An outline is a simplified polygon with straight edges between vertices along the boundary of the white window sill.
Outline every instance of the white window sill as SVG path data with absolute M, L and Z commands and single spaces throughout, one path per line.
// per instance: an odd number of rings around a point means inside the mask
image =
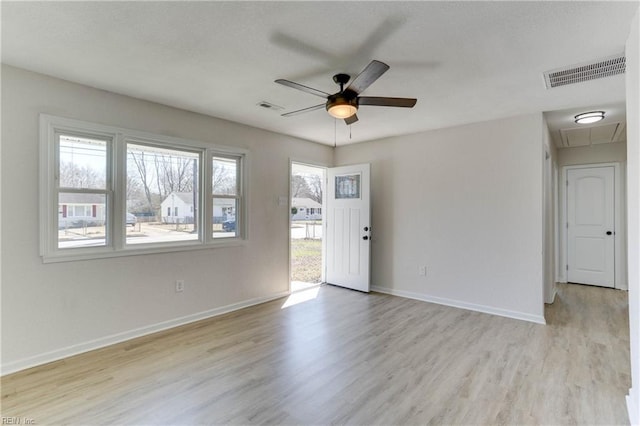
M 153 245 L 148 245 L 144 247 L 137 246 L 133 247 L 130 246 L 119 250 L 109 249 L 103 249 L 106 251 L 96 251 L 89 253 L 81 249 L 76 250 L 70 249 L 42 256 L 43 263 L 52 263 L 110 258 L 169 253 L 222 248 L 245 246 L 247 241 L 239 238 L 229 238 L 224 240 L 205 244 L 199 242 L 187 243 L 182 245 L 172 244 L 171 246 Z

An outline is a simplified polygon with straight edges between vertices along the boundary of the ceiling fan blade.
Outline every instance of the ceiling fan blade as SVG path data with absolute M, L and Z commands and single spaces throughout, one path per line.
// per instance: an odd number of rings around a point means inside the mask
M 304 85 L 287 80 L 283 79 L 276 79 L 275 82 L 283 85 L 289 87 L 309 93 L 326 99 L 330 94 Z
M 403 98 L 381 97 L 358 97 L 358 104 L 361 105 L 384 106 L 393 107 L 404 107 L 409 108 L 413 107 L 416 103 L 418 99 L 412 98 Z
M 353 114 L 353 115 L 344 119 L 345 123 L 348 125 L 350 125 L 358 121 L 358 118 L 356 114 Z
M 326 104 L 324 103 L 322 104 L 321 104 L 290 112 L 283 114 L 281 114 L 281 116 L 286 117 L 288 117 L 308 112 L 320 109 L 325 108 Z
M 372 60 L 365 68 L 352 82 L 348 87 L 348 89 L 357 93 L 361 93 L 374 82 L 383 74 L 389 69 L 388 65 L 382 62 L 376 60 Z

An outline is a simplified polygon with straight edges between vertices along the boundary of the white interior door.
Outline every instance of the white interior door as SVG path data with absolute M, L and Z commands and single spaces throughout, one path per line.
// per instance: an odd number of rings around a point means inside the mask
M 615 287 L 615 234 L 614 211 L 614 166 L 588 168 L 572 169 L 567 170 L 568 267 L 567 269 L 569 282 L 602 286 L 607 287 Z
M 359 164 L 328 169 L 326 227 L 326 282 L 332 284 L 361 291 L 368 292 L 370 285 L 370 238 L 371 234 L 370 221 L 370 164 Z

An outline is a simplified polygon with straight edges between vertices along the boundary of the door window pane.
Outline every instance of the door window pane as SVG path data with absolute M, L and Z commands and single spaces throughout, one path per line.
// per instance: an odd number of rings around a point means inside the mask
M 351 199 L 360 198 L 360 177 L 359 173 L 354 175 L 335 176 L 335 199 Z

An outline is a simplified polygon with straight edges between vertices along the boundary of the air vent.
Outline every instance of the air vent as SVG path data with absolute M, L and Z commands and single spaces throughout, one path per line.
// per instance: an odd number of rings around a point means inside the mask
M 279 111 L 284 109 L 283 107 L 276 105 L 266 101 L 261 101 L 257 103 L 257 106 L 267 109 L 272 109 L 276 111 Z
M 625 63 L 626 59 L 624 55 L 616 55 L 616 56 L 595 62 L 587 63 L 550 71 L 544 73 L 546 86 L 548 89 L 565 85 L 578 83 L 600 78 L 621 74 L 625 72 Z

